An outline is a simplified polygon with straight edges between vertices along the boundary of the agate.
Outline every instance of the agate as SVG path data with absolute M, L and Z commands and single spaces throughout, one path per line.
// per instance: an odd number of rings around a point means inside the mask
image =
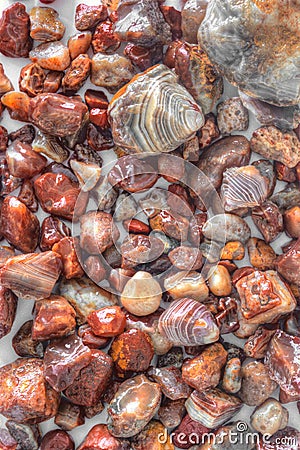
M 128 153 L 151 153 L 170 152 L 195 135 L 196 131 L 204 124 L 204 118 L 201 109 L 185 88 L 178 84 L 176 75 L 164 65 L 157 65 L 152 68 L 136 76 L 112 98 L 109 108 L 109 113 L 115 145 L 119 146 Z
M 199 45 L 206 51 L 212 61 L 226 78 L 248 95 L 278 106 L 286 106 L 298 104 L 300 99 L 300 70 L 299 66 L 300 56 L 299 26 L 300 10 L 299 3 L 285 0 L 275 0 L 271 2 L 264 2 L 256 0 L 211 0 L 208 6 L 206 16 L 199 29 L 198 36 Z

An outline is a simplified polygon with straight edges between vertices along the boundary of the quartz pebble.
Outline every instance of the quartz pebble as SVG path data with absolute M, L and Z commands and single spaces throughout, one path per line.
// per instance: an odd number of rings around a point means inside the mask
M 216 387 L 220 381 L 221 375 L 221 370 L 226 363 L 227 353 L 223 346 L 219 343 L 215 343 L 205 349 L 199 356 L 185 361 L 182 367 L 182 378 L 188 385 L 200 391 L 207 389 Z
M 242 100 L 238 97 L 232 97 L 219 104 L 217 108 L 217 121 L 219 130 L 223 134 L 230 134 L 235 131 L 242 131 L 247 130 L 249 123 L 249 117 L 247 109 L 243 105 Z
M 107 14 L 107 9 L 103 4 L 90 6 L 83 3 L 81 3 L 76 7 L 75 18 L 75 25 L 78 30 L 82 31 L 92 29 L 99 23 L 97 22 L 103 21 L 107 18 L 108 12 Z
M 167 399 L 163 403 L 159 409 L 158 414 L 159 419 L 166 428 L 171 428 L 179 426 L 185 414 L 185 399 L 173 400 Z
M 134 74 L 134 69 L 129 59 L 126 58 L 117 54 L 109 55 L 102 54 L 97 52 L 92 59 L 91 74 L 91 81 L 94 85 L 106 88 L 110 93 L 116 93 L 120 88 L 131 80 Z
M 162 292 L 159 284 L 148 272 L 138 271 L 126 284 L 121 295 L 121 303 L 129 312 L 137 316 L 145 316 L 154 313 L 159 307 L 162 296 Z
M 273 126 L 259 128 L 253 134 L 250 143 L 253 151 L 267 158 L 270 158 L 281 162 L 290 168 L 295 167 L 300 161 L 300 143 L 296 134 L 292 131 L 282 131 Z
M 139 375 L 123 382 L 116 393 L 108 408 L 108 429 L 113 436 L 126 438 L 134 436 L 138 433 L 145 427 L 158 411 L 161 399 L 161 391 L 159 385 L 151 382 L 143 375 Z
M 120 334 L 113 342 L 110 350 L 110 354 L 114 362 L 115 367 L 119 376 L 123 377 L 126 375 L 130 375 L 136 372 L 145 372 L 149 367 L 154 354 L 152 342 L 149 335 L 137 329 L 131 329 Z
M 94 283 L 93 281 L 86 277 L 79 278 L 81 279 L 62 280 L 59 287 L 60 293 L 62 296 L 66 298 L 76 311 L 76 320 L 79 325 L 86 323 L 88 315 L 98 309 L 115 305 L 117 302 L 115 295 L 103 289 Z
M 268 367 L 262 363 L 257 361 L 250 362 L 242 367 L 242 385 L 239 394 L 240 399 L 247 405 L 252 406 L 259 406 L 274 392 L 277 387 L 277 383 L 270 378 L 268 371 Z
M 50 42 L 43 43 L 34 48 L 29 54 L 31 61 L 40 65 L 43 69 L 57 71 L 63 71 L 68 68 L 71 62 L 70 55 L 68 47 L 64 45 L 61 41 L 56 41 Z
M 117 241 L 119 236 L 119 231 L 113 221 L 111 214 L 100 211 L 91 211 L 80 217 L 80 225 L 81 229 L 80 238 L 80 247 L 90 254 L 94 254 L 96 255 L 103 252 Z
M 81 54 L 86 54 L 90 46 L 92 38 L 92 35 L 90 31 L 84 31 L 82 32 L 74 35 L 69 38 L 68 43 L 68 47 L 70 54 L 71 59 L 73 60 Z
M 17 197 L 11 196 L 4 199 L 1 210 L 1 233 L 7 240 L 10 243 L 25 253 L 33 252 L 37 247 L 39 236 L 39 222 L 37 217 L 27 208 L 25 204 L 19 201 Z
M 32 39 L 42 42 L 55 41 L 62 39 L 65 31 L 65 25 L 60 21 L 58 13 L 52 8 L 48 7 L 33 7 L 30 12 L 30 35 Z
M 286 427 L 288 422 L 289 414 L 286 408 L 282 407 L 282 406 L 278 401 L 271 397 L 258 407 L 255 410 L 251 416 L 251 424 L 253 428 L 263 434 L 269 433 L 267 434 L 274 435 L 278 431 Z
M 191 298 L 199 302 L 204 302 L 208 298 L 209 294 L 209 290 L 202 275 L 199 272 L 192 271 L 188 272 L 180 272 L 174 275 L 171 275 L 165 278 L 164 286 L 169 295 L 170 294 L 173 299 L 178 299 L 182 298 L 187 297 Z
M 215 295 L 221 297 L 230 295 L 232 288 L 230 275 L 228 271 L 224 266 L 219 264 L 213 272 L 208 281 L 210 291 Z

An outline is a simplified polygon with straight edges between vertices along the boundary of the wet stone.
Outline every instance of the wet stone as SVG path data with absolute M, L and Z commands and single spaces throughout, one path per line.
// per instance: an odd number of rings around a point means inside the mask
M 157 444 L 158 436 L 166 436 L 165 442 L 159 444 L 161 450 L 174 450 L 175 448 L 170 437 L 168 436 L 167 431 L 163 425 L 158 421 L 152 420 L 140 433 L 133 437 L 131 442 L 133 450 L 142 450 L 153 449 Z
M 181 368 L 183 361 L 183 352 L 181 348 L 182 347 L 172 347 L 166 354 L 159 356 L 157 363 L 157 367 L 159 368 L 173 366 L 177 368 Z
M 299 270 L 300 258 L 300 247 L 299 249 L 300 242 L 300 238 L 292 244 L 292 245 L 286 252 L 276 258 L 276 268 L 280 275 L 282 275 L 285 279 L 291 283 L 295 283 L 298 287 L 300 284 L 300 274 Z
M 268 347 L 270 341 L 276 331 L 276 326 L 273 326 L 269 329 L 263 326 L 260 326 L 253 335 L 248 338 L 244 346 L 244 350 L 246 355 L 253 358 L 257 359 L 261 359 L 265 357 Z
M 139 375 L 122 383 L 110 404 L 108 408 L 108 429 L 114 436 L 127 438 L 135 435 L 141 431 L 149 422 L 157 412 L 161 401 L 161 393 L 159 385 L 151 382 L 143 375 Z
M 167 400 L 163 403 L 158 412 L 158 418 L 166 428 L 171 428 L 179 426 L 185 414 L 185 399 L 174 400 L 166 399 Z
M 31 320 L 24 323 L 17 332 L 12 339 L 12 346 L 15 352 L 19 356 L 24 357 L 28 357 L 43 358 L 44 350 L 43 345 L 41 342 L 33 340 L 32 335 L 32 329 L 33 321 Z
M 43 363 L 40 359 L 24 358 L 20 358 L 12 363 L 1 367 L 0 372 L 0 393 L 0 410 L 3 415 L 9 419 L 21 422 L 39 423 L 52 417 L 56 414 L 59 400 L 59 396 L 46 382 L 43 375 Z
M 59 408 L 54 420 L 54 423 L 62 429 L 66 431 L 70 431 L 79 426 L 83 425 L 85 421 L 83 407 L 73 404 L 63 397 L 62 396 L 59 406 Z
M 123 86 L 131 80 L 135 72 L 130 60 L 124 57 L 117 54 L 108 55 L 97 53 L 92 57 L 91 76 L 91 82 L 97 86 L 103 87 L 107 89 L 110 93 L 115 93 Z
M 92 43 L 93 49 L 95 53 L 100 52 L 106 54 L 111 54 L 115 53 L 120 46 L 121 42 L 114 30 L 114 26 L 113 22 L 109 19 L 108 19 L 98 24 L 93 34 Z
M 83 276 L 84 272 L 81 266 L 80 261 L 78 257 L 79 251 L 79 238 L 75 237 L 74 238 L 70 237 L 63 237 L 60 241 L 56 243 L 52 246 L 52 250 L 60 255 L 62 260 L 63 268 L 63 275 L 68 279 L 75 278 L 79 278 Z
M 277 205 L 272 202 L 268 200 L 263 204 L 252 209 L 252 218 L 254 223 L 262 234 L 267 244 L 275 240 L 283 230 L 283 218 Z
M 84 31 L 82 32 L 74 35 L 69 38 L 68 42 L 68 46 L 70 54 L 70 56 L 72 60 L 79 56 L 81 54 L 86 54 L 90 46 L 92 38 L 92 35 L 90 31 Z
M 15 318 L 17 306 L 17 297 L 13 293 L 13 292 L 6 288 L 0 285 L 0 339 L 7 335 L 11 331 Z
M 96 255 L 103 252 L 117 241 L 119 237 L 119 231 L 113 221 L 111 214 L 104 212 L 94 211 L 90 211 L 81 217 L 80 220 L 81 233 L 80 231 L 80 247 L 85 251 L 91 254 L 95 254 Z
M 126 317 L 124 313 L 119 306 L 113 306 L 109 307 L 103 308 L 97 310 L 90 313 L 87 319 L 90 326 L 93 332 L 96 336 L 105 337 L 112 337 L 116 336 L 120 334 L 124 331 L 126 324 Z
M 286 427 L 288 422 L 289 414 L 286 408 L 283 407 L 278 401 L 273 398 L 270 398 L 257 408 L 254 411 L 251 416 L 251 424 L 253 428 L 263 434 L 269 433 L 267 434 L 274 435 L 278 431 Z
M 62 450 L 73 450 L 75 449 L 75 445 L 73 440 L 69 434 L 65 431 L 56 429 L 58 430 L 52 430 L 48 432 L 44 435 L 42 440 L 41 443 L 41 450 L 51 450 L 56 448 Z
M 16 177 L 23 178 L 31 178 L 36 175 L 44 169 L 47 163 L 47 161 L 45 157 L 33 151 L 30 145 L 25 143 L 18 140 L 16 140 L 6 149 L 6 158 L 9 170 L 12 175 Z
M 19 200 L 26 205 L 31 212 L 36 212 L 38 209 L 38 203 L 34 193 L 33 184 L 30 180 L 24 180 L 21 187 L 18 197 L 18 201 Z
M 242 368 L 242 386 L 239 392 L 239 396 L 243 402 L 247 405 L 252 406 L 259 406 L 274 392 L 277 387 L 277 383 L 271 379 L 269 375 L 267 366 L 260 362 L 255 361 L 247 364 Z
M 3 10 L 0 22 L 0 38 L 1 36 L 0 52 L 6 56 L 17 58 L 28 57 L 30 51 L 32 47 L 32 41 L 29 34 L 30 32 L 30 21 L 29 16 L 26 12 L 25 5 L 19 2 L 16 2 Z
M 42 42 L 54 41 L 62 39 L 65 31 L 65 25 L 60 21 L 58 13 L 53 8 L 47 7 L 33 7 L 30 12 L 30 35 L 32 39 Z
M 54 389 L 59 392 L 65 389 L 72 384 L 78 375 L 81 369 L 89 364 L 92 356 L 91 351 L 87 346 L 83 345 L 82 340 L 74 334 L 57 341 L 52 342 L 46 347 L 44 358 L 44 374 L 45 378 Z
M 51 249 L 54 244 L 58 242 L 65 237 L 70 236 L 71 232 L 68 226 L 61 221 L 57 218 L 53 216 L 47 216 L 43 221 L 41 226 L 40 243 L 40 247 L 42 251 L 52 250 Z
M 226 364 L 227 353 L 223 346 L 219 343 L 216 343 L 206 348 L 200 355 L 186 361 L 184 363 L 182 367 L 182 378 L 188 385 L 200 391 L 217 386 L 221 377 L 221 368 Z
M 149 367 L 154 354 L 153 345 L 149 336 L 142 331 L 135 329 L 131 329 L 119 335 L 114 341 L 110 350 L 110 354 L 114 362 L 115 367 L 119 376 L 122 377 L 129 375 L 136 372 L 145 372 Z
M 82 31 L 92 29 L 99 23 L 97 22 L 104 21 L 107 17 L 107 8 L 103 5 L 98 5 L 92 6 L 82 3 L 77 5 L 75 15 L 75 25 L 78 30 Z
M 99 403 L 101 397 L 107 387 L 112 375 L 113 365 L 112 359 L 107 354 L 100 350 L 91 350 L 91 361 L 87 366 L 81 369 L 79 374 L 68 388 L 64 392 L 67 398 L 75 404 L 87 406 L 94 406 Z
M 156 382 L 161 386 L 162 392 L 166 397 L 172 400 L 177 400 L 183 398 L 188 398 L 192 391 L 192 389 L 184 382 L 182 378 L 180 369 L 170 366 L 172 367 L 157 368 L 151 367 L 147 373 L 150 379 Z
M 65 298 L 57 295 L 53 295 L 49 298 L 44 300 L 40 300 L 35 303 L 33 315 L 34 315 L 34 319 L 32 329 L 32 340 L 45 341 L 50 339 L 63 337 L 71 333 L 74 329 L 76 324 L 75 317 L 75 311 Z
M 89 432 L 83 442 L 77 450 L 89 450 L 93 448 L 101 450 L 129 450 L 130 446 L 127 441 L 118 439 L 110 434 L 107 425 L 102 424 L 98 424 L 93 427 Z
M 276 253 L 270 245 L 266 243 L 262 240 L 254 237 L 255 238 L 250 238 L 247 244 L 249 255 L 250 262 L 252 266 L 260 270 L 265 270 L 274 269 L 275 265 Z
M 71 61 L 68 47 L 64 45 L 61 41 L 55 41 L 53 42 L 49 42 L 43 43 L 34 48 L 29 54 L 29 56 L 32 62 L 39 64 L 40 67 L 47 70 L 56 71 L 63 71 L 69 67 Z
M 218 105 L 217 110 L 217 121 L 219 130 L 223 134 L 230 134 L 235 131 L 242 131 L 247 130 L 249 123 L 249 118 L 248 111 L 243 105 L 239 97 L 234 97 L 226 100 Z

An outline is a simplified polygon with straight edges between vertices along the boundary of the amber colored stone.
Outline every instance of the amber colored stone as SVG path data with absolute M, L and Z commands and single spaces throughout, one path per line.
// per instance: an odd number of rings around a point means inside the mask
M 52 250 L 60 255 L 62 260 L 63 266 L 63 275 L 68 279 L 75 278 L 79 278 L 85 274 L 81 266 L 80 262 L 78 258 L 79 244 L 79 240 L 76 236 L 75 238 L 69 237 L 64 237 L 58 242 L 53 245 Z
M 43 344 L 39 342 L 32 339 L 32 329 L 33 321 L 32 320 L 24 322 L 20 328 L 14 336 L 12 340 L 12 346 L 15 352 L 18 356 L 25 357 L 29 357 L 42 358 L 44 353 Z
M 71 235 L 71 231 L 70 228 L 57 218 L 53 216 L 47 216 L 43 221 L 41 226 L 40 243 L 40 247 L 42 251 L 51 250 L 52 246 L 57 243 L 62 239 Z
M 20 202 L 17 197 L 6 197 L 3 202 L 1 212 L 1 231 L 4 237 L 13 245 L 18 249 L 24 252 L 33 252 L 37 246 L 39 234 L 39 222 L 37 217 L 28 209 L 24 203 Z
M 124 313 L 119 306 L 111 306 L 94 311 L 90 313 L 87 319 L 88 323 L 91 327 L 93 332 L 98 336 L 103 337 L 112 337 L 117 336 L 123 332 L 125 328 L 126 322 L 126 318 Z
M 25 5 L 19 2 L 13 2 L 15 3 L 3 10 L 1 19 L 0 20 L 0 52 L 6 56 L 17 58 L 27 57 L 32 46 L 32 40 L 30 37 L 30 21 L 29 16 L 26 12 Z
M 40 450 L 53 450 L 57 449 L 62 450 L 74 450 L 75 446 L 74 442 L 72 438 L 67 432 L 62 430 L 56 429 L 57 430 L 52 430 L 48 432 L 44 435 L 42 440 L 41 443 Z
M 17 306 L 17 297 L 8 289 L 0 285 L 0 339 L 6 335 L 10 332 L 14 322 Z
M 104 424 L 99 424 L 92 427 L 83 442 L 77 450 L 88 450 L 92 449 L 99 450 L 129 450 L 130 446 L 128 442 L 120 440 L 110 434 L 106 425 Z
M 45 93 L 55 93 L 59 90 L 64 73 L 59 71 L 54 70 L 50 70 L 47 74 L 45 79 L 43 91 Z
M 257 361 L 249 362 L 249 363 L 242 367 L 242 385 L 238 395 L 245 404 L 251 406 L 257 406 L 263 403 L 274 392 L 277 387 L 277 383 L 272 380 L 269 375 L 268 371 L 268 367 L 262 363 Z
M 215 317 L 216 322 L 220 329 L 220 334 L 224 334 L 231 333 L 239 329 L 238 305 L 235 299 L 231 297 L 224 297 L 219 300 L 217 306 L 217 311 Z
M 59 408 L 55 417 L 54 422 L 57 425 L 62 429 L 66 431 L 70 431 L 79 426 L 83 425 L 85 421 L 83 408 L 68 401 L 66 398 L 62 397 L 59 406 Z
M 256 271 L 247 276 L 240 279 L 236 284 L 236 288 L 239 294 L 241 303 L 241 312 L 243 319 L 247 321 L 247 323 L 254 324 L 270 323 L 272 320 L 281 315 L 286 314 L 294 310 L 296 306 L 296 302 L 293 295 L 279 276 L 276 271 L 271 271 L 261 272 L 256 270 Z
M 200 355 L 185 362 L 182 367 L 182 379 L 190 386 L 200 391 L 217 386 L 220 380 L 222 367 L 225 365 L 227 357 L 227 352 L 219 342 L 206 348 Z
M 15 361 L 0 368 L 0 412 L 6 417 L 10 419 L 23 422 L 38 423 L 53 417 L 56 413 L 58 408 L 59 396 L 46 382 L 43 375 L 43 363 L 40 359 L 26 358 L 20 358 Z
M 152 230 L 156 230 L 163 231 L 167 235 L 176 239 L 180 241 L 186 241 L 187 239 L 189 228 L 189 222 L 186 218 L 182 217 L 177 214 L 166 211 L 161 211 L 159 214 L 149 220 Z
M 245 253 L 245 249 L 242 243 L 238 241 L 233 241 L 226 243 L 226 244 L 222 250 L 221 257 L 221 259 L 226 260 L 240 260 L 244 258 Z
M 159 368 L 151 367 L 147 373 L 150 379 L 156 382 L 161 386 L 162 392 L 166 397 L 173 400 L 177 400 L 181 398 L 188 398 L 192 391 L 191 387 L 184 382 L 182 378 L 180 369 L 170 366 L 172 367 Z
M 91 406 L 95 405 L 99 402 L 102 395 L 106 389 L 112 375 L 113 366 L 113 362 L 110 356 L 100 350 L 91 350 L 91 361 L 86 367 L 82 368 L 79 374 L 68 388 L 64 392 L 67 398 L 73 403 L 78 405 Z
M 110 352 L 119 376 L 124 377 L 125 375 L 129 375 L 135 372 L 142 372 L 148 369 L 154 354 L 153 345 L 150 338 L 147 334 L 140 330 L 132 329 L 121 334 L 115 339 L 111 347 Z
M 278 383 L 281 388 L 289 394 L 294 396 L 300 394 L 300 366 L 298 356 L 298 351 L 300 342 L 300 338 L 296 336 L 290 336 L 279 329 L 272 338 L 269 345 L 265 358 L 265 363 L 269 373 L 269 375 L 274 381 Z
M 65 298 L 57 295 L 53 295 L 49 298 L 44 300 L 40 300 L 35 303 L 34 312 L 34 319 L 32 329 L 32 336 L 33 340 L 45 341 L 49 339 L 58 338 L 62 337 L 72 332 L 76 325 L 75 316 L 75 311 Z
M 13 91 L 4 94 L 1 98 L 1 102 L 8 110 L 9 114 L 12 119 L 27 122 L 29 121 L 29 108 L 30 100 L 29 96 L 25 93 Z
M 92 6 L 82 3 L 77 5 L 75 15 L 75 25 L 78 30 L 82 31 L 92 29 L 96 26 L 98 22 L 106 20 L 108 14 L 107 9 L 103 4 Z
M 247 246 L 249 254 L 249 258 L 252 265 L 259 270 L 263 270 L 274 269 L 275 265 L 276 254 L 272 247 L 261 239 L 253 237 L 248 240 Z
M 210 430 L 199 422 L 194 420 L 187 414 L 183 419 L 181 423 L 178 428 L 176 428 L 174 432 L 173 441 L 176 446 L 181 449 L 189 449 L 194 441 L 196 435 L 201 443 L 202 435 L 210 432 Z
M 108 114 L 107 110 L 103 109 L 93 108 L 90 111 L 89 116 L 90 122 L 97 126 L 101 128 L 107 128 L 109 127 Z
M 123 225 L 126 230 L 130 233 L 141 234 L 149 234 L 151 230 L 149 226 L 145 223 L 137 219 L 129 219 L 124 221 L 123 220 Z
M 83 345 L 82 341 L 75 333 L 62 339 L 51 342 L 46 348 L 44 358 L 44 377 L 55 390 L 59 392 L 71 385 L 79 374 L 81 369 L 89 364 L 91 360 L 91 351 L 87 346 Z
M 158 410 L 161 400 L 161 391 L 158 384 L 150 382 L 145 375 L 139 375 L 123 382 L 116 393 L 108 408 L 108 429 L 115 437 L 132 437 L 141 431 L 149 422 L 154 416 Z
M 76 183 L 63 174 L 45 173 L 37 178 L 34 183 L 35 193 L 41 205 L 45 212 L 70 220 L 72 220 L 75 216 L 79 217 L 84 213 L 88 198 L 86 193 L 82 193 L 77 183 Z
M 68 42 L 68 46 L 70 54 L 70 56 L 72 60 L 74 59 L 81 54 L 86 54 L 90 46 L 92 38 L 92 35 L 90 31 L 84 31 L 82 32 L 74 35 L 69 38 Z
M 88 77 L 90 73 L 91 64 L 91 60 L 87 54 L 81 54 L 75 58 L 71 63 L 71 64 L 66 71 L 64 76 L 62 80 L 62 91 L 66 93 L 74 93 L 78 91 L 83 85 Z
M 46 71 L 40 67 L 37 63 L 30 63 L 21 69 L 20 74 L 19 81 L 19 85 L 20 91 L 24 92 L 31 97 L 43 92 L 44 86 L 44 82 L 46 78 Z
M 88 105 L 89 109 L 96 108 L 103 110 L 101 109 L 108 109 L 109 102 L 107 97 L 105 93 L 103 91 L 99 90 L 87 89 L 84 95 L 86 104 Z
M 12 175 L 16 177 L 23 178 L 30 178 L 36 175 L 42 171 L 46 165 L 47 161 L 45 157 L 32 150 L 32 148 L 29 144 L 22 142 L 16 139 L 8 148 L 6 152 L 6 158 L 9 170 Z
M 83 324 L 85 325 L 81 325 L 78 329 L 78 335 L 82 340 L 83 344 L 87 346 L 91 349 L 100 349 L 106 347 L 110 341 L 110 340 L 111 339 L 107 338 L 100 337 L 94 334 L 91 327 L 87 324 Z
M 89 253 L 97 255 L 113 245 L 117 240 L 119 236 L 119 230 L 114 224 L 111 214 L 100 211 L 90 211 L 84 215 L 80 219 L 81 230 L 80 237 L 80 245 L 82 249 Z

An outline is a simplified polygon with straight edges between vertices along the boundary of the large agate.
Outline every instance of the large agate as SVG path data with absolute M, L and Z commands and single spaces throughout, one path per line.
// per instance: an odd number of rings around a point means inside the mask
M 265 1 L 257 0 L 211 0 L 208 6 L 206 16 L 199 29 L 198 36 L 199 43 L 206 51 L 212 61 L 231 83 L 237 86 L 248 95 L 269 103 L 280 106 L 296 105 L 300 100 L 300 5 L 298 1 L 282 0 Z
M 115 145 L 121 147 L 128 153 L 149 153 L 170 152 L 195 135 L 196 131 L 204 125 L 204 118 L 201 110 L 193 98 L 184 87 L 178 84 L 176 75 L 164 65 L 157 65 L 136 76 L 113 97 L 109 107 L 109 113 L 113 136 Z
M 217 341 L 219 337 L 219 330 L 215 321 L 212 315 L 205 305 L 189 298 L 184 298 L 180 300 L 172 302 L 170 306 L 162 314 L 159 319 L 158 326 L 160 332 L 171 342 L 175 345 L 193 346 L 209 344 Z

